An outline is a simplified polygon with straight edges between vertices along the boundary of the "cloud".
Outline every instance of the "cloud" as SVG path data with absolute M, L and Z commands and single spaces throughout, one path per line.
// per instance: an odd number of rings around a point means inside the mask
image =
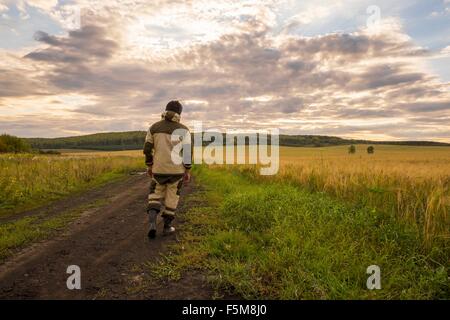
M 375 89 L 388 86 L 401 86 L 405 84 L 411 85 L 418 81 L 423 79 L 426 76 L 422 73 L 418 72 L 402 72 L 400 65 L 393 66 L 381 64 L 369 68 L 360 74 L 356 75 L 352 79 L 350 85 L 353 89 L 359 90 L 370 89 Z
M 48 11 L 55 7 L 58 3 L 58 0 L 27 0 L 25 1 L 24 1 L 27 5 L 41 9 L 45 11 Z
M 36 95 L 51 95 L 53 88 L 47 84 L 45 80 L 37 76 L 37 71 L 39 72 L 40 68 L 34 66 L 24 62 L 22 58 L 0 50 L 0 110 L 1 112 L 2 98 L 9 97 L 24 97 Z M 47 73 L 43 69 L 42 73 Z
M 41 84 L 37 81 L 32 79 L 27 78 L 23 73 L 12 70 L 5 70 L 0 69 L 1 76 L 0 81 L 0 97 L 21 97 L 31 95 L 35 95 L 42 94 L 40 90 L 42 90 Z
M 0 13 L 8 11 L 9 9 L 7 5 L 0 3 Z
M 79 30 L 70 31 L 68 37 L 59 37 L 51 36 L 42 31 L 36 32 L 34 37 L 36 41 L 49 45 L 43 49 L 32 52 L 26 55 L 25 58 L 29 58 L 34 60 L 58 63 L 82 63 L 100 59 L 109 59 L 118 48 L 118 44 L 113 40 L 107 38 L 104 28 L 93 25 L 88 25 Z
M 206 127 L 243 129 L 277 127 L 288 133 L 359 135 L 363 137 L 403 137 L 420 129 L 431 137 L 444 139 L 450 124 L 429 121 L 439 127 L 431 129 L 424 124 L 431 114 L 443 119 L 450 117 L 448 84 L 443 83 L 421 66 L 421 61 L 429 55 L 429 51 L 414 44 L 397 25 L 390 25 L 391 32 L 369 32 L 365 29 L 308 36 L 272 32 L 273 12 L 270 4 L 263 10 L 252 4 L 245 8 L 238 6 L 239 14 L 222 10 L 223 20 L 233 25 L 223 34 L 218 33 L 206 41 L 183 41 L 161 52 L 159 33 L 172 38 L 184 34 L 185 30 L 182 24 L 171 25 L 157 19 L 145 23 L 152 33 L 140 35 L 135 39 L 145 39 L 141 48 L 133 39 L 138 33 L 130 33 L 139 19 L 135 14 L 136 5 L 145 15 L 154 16 L 149 7 L 160 13 L 166 10 L 182 21 L 188 18 L 182 13 L 173 13 L 174 7 L 154 4 L 148 6 L 138 1 L 127 9 L 123 4 L 115 3 L 98 11 L 90 5 L 91 14 L 85 18 L 80 29 L 68 31 L 66 35 L 55 35 L 43 30 L 36 30 L 34 37 L 37 45 L 21 56 L 16 55 L 14 65 L 0 62 L 1 77 L 0 82 L 0 111 L 10 109 L 16 97 L 16 119 L 13 113 L 0 124 L 8 130 L 25 134 L 46 135 L 38 126 L 51 127 L 47 135 L 63 135 L 68 133 L 136 129 L 144 129 L 148 122 L 159 119 L 160 113 L 167 101 L 174 99 L 185 101 L 184 120 L 204 120 Z M 36 119 L 28 129 L 18 124 L 26 110 L 25 98 L 40 102 L 44 98 L 54 101 L 58 95 L 75 95 L 86 98 L 73 101 L 56 122 L 52 116 L 60 104 L 42 104 L 42 113 L 31 113 Z M 201 12 L 216 22 L 220 21 L 218 11 L 211 13 L 196 8 L 194 0 L 191 4 L 191 20 Z M 154 48 L 148 44 L 156 40 Z
M 441 102 L 418 102 L 412 103 L 405 105 L 402 106 L 410 111 L 417 112 L 425 112 L 446 111 L 450 111 L 450 98 L 449 100 Z

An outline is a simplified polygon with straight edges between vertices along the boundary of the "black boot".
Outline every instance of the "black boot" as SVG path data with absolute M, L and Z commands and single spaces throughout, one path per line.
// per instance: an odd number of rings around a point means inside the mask
M 164 220 L 164 222 L 163 235 L 167 235 L 171 234 L 175 232 L 175 228 L 172 226 L 172 222 L 174 218 L 173 216 L 163 216 Z
M 148 233 L 148 237 L 151 239 L 154 239 L 156 235 L 156 226 L 158 211 L 154 209 L 149 209 L 151 210 L 148 210 L 150 226 L 150 229 Z

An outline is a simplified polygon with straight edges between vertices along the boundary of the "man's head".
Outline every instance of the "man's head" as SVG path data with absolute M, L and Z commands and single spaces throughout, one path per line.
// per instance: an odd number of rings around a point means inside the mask
M 172 111 L 178 114 L 181 114 L 182 112 L 183 107 L 179 101 L 173 100 L 168 103 L 165 110 L 168 111 Z

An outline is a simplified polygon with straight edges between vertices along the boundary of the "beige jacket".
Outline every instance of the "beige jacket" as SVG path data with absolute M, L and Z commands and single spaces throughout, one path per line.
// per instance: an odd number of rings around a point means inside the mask
M 180 123 L 180 115 L 171 111 L 167 111 L 162 114 L 162 120 L 155 123 L 148 130 L 144 145 L 144 152 L 146 159 L 146 165 L 152 167 L 153 174 L 166 175 L 175 175 L 184 174 L 185 170 L 191 168 L 192 158 L 191 136 L 188 128 Z

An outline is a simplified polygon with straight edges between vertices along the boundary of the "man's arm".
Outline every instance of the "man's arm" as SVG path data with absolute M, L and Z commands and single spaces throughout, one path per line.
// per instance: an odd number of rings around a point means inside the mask
M 144 145 L 143 152 L 145 155 L 145 164 L 146 164 L 148 168 L 147 172 L 151 177 L 151 170 L 153 163 L 153 149 L 154 147 L 153 136 L 150 129 L 149 129 L 146 136 Z

